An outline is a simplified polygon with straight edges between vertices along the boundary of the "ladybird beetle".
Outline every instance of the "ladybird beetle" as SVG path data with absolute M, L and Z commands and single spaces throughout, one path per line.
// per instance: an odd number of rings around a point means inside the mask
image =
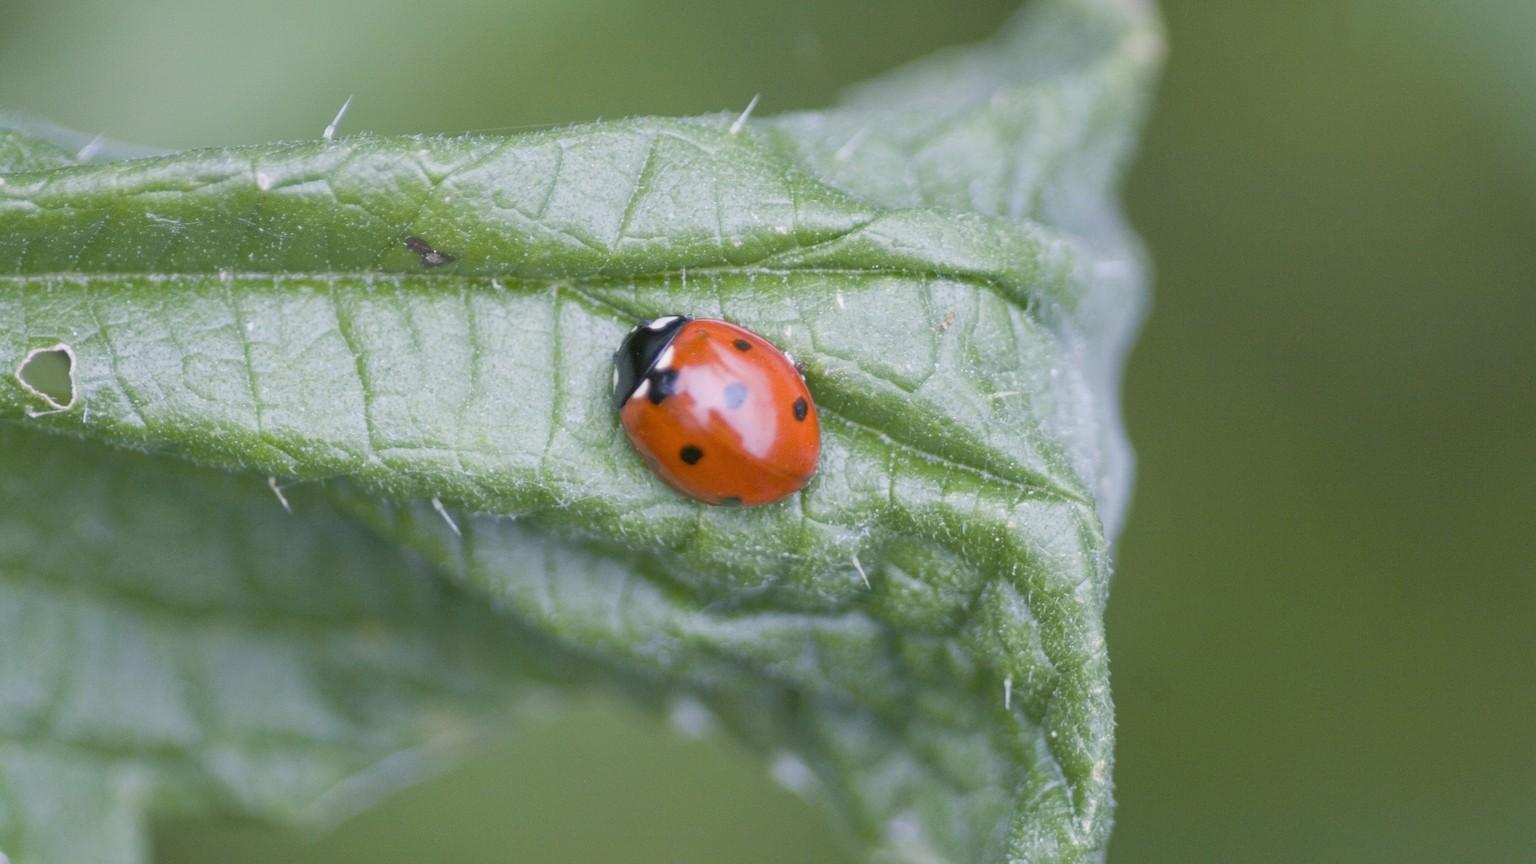
M 803 488 L 815 472 L 820 452 L 819 423 L 809 389 L 792 359 L 756 333 L 725 321 L 669 316 L 639 324 L 626 336 L 615 356 L 613 403 L 631 444 L 660 479 L 684 494 L 710 504 L 751 506 L 771 503 Z

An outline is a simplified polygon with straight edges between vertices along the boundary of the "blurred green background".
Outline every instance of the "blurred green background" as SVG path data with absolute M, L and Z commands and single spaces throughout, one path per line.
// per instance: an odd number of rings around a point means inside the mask
M 1527 1 L 1315 0 L 1270 4 L 1166 1 L 1172 58 L 1127 197 L 1157 266 L 1155 310 L 1128 370 L 1127 415 L 1141 467 L 1134 509 L 1120 548 L 1109 625 L 1118 715 L 1118 817 L 1111 862 L 1536 861 L 1536 96 L 1536 5 Z M 1011 1 L 846 0 L 770 5 L 739 0 L 275 0 L 263 4 L 173 0 L 0 0 L 0 105 L 133 142 L 175 147 L 315 136 L 349 93 L 356 97 L 343 129 L 388 132 L 495 129 L 632 114 L 738 110 L 757 92 L 763 113 L 825 104 L 839 87 L 940 46 L 983 37 L 1009 12 Z M 545 726 L 511 735 L 484 759 L 397 795 L 327 835 L 299 836 L 249 826 L 163 825 L 155 834 L 159 862 L 758 862 L 850 860 L 836 833 L 729 741 L 677 737 L 663 722 L 597 697 Z

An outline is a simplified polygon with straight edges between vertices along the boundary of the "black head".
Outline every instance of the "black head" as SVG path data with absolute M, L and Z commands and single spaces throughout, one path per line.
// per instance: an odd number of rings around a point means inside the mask
M 615 410 L 619 409 L 651 371 L 659 356 L 673 340 L 680 329 L 692 319 L 685 316 L 668 316 L 651 321 L 643 321 L 629 332 L 613 357 L 615 366 L 613 404 Z

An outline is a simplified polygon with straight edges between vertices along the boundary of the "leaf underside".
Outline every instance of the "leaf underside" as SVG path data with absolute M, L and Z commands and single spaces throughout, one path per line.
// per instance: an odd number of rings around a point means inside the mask
M 14 862 L 141 861 L 144 813 L 219 811 L 288 820 L 331 816 L 406 779 L 483 728 L 579 683 L 619 686 L 643 700 L 699 699 L 749 745 L 808 766 L 814 787 L 877 858 L 905 861 L 1080 861 L 1101 859 L 1110 821 L 1111 711 L 1101 617 L 1130 471 L 1116 406 L 1120 362 L 1145 303 L 1141 261 L 1113 197 L 1161 44 L 1150 7 L 1131 0 L 1046 0 L 1032 4 L 992 43 L 937 55 L 858 88 L 835 110 L 754 120 L 645 118 L 500 137 L 354 137 L 85 164 L 20 127 L 0 133 L 0 847 Z M 676 313 L 728 318 L 767 335 L 803 363 L 825 430 L 820 474 L 804 492 L 762 509 L 709 509 L 666 490 L 631 452 L 607 402 L 611 351 L 634 320 Z M 32 361 L 49 352 L 68 360 L 63 396 L 48 397 Z

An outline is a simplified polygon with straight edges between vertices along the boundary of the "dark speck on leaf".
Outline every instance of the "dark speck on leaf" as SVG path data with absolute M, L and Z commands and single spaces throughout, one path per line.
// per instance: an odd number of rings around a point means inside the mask
M 402 238 L 405 246 L 420 257 L 423 264 L 429 268 L 452 263 L 456 258 L 438 250 L 422 238 L 413 236 Z

